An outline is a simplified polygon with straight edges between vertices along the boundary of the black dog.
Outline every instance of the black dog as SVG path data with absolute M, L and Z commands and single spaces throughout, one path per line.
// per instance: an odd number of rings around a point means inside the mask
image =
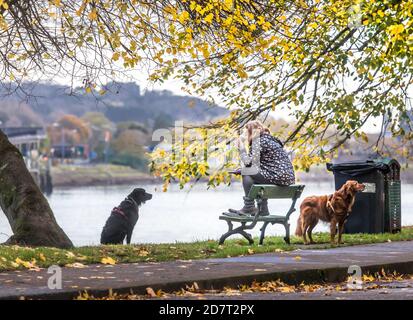
M 139 206 L 152 198 L 152 195 L 148 193 L 142 188 L 136 188 L 120 205 L 112 210 L 111 214 L 106 223 L 101 234 L 101 244 L 122 244 L 126 236 L 127 244 L 130 244 L 133 231 L 139 217 Z

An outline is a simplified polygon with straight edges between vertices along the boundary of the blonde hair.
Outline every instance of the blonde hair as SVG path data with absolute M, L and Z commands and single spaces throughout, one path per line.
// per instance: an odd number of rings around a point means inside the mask
M 247 132 L 248 144 L 251 145 L 253 140 L 254 139 L 260 136 L 265 133 L 267 134 L 271 134 L 270 130 L 266 127 L 264 125 L 261 121 L 257 120 L 255 120 L 248 122 L 245 126 L 245 128 Z

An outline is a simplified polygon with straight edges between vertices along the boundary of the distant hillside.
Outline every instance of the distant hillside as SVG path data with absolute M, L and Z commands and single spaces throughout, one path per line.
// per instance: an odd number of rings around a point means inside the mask
M 110 83 L 105 86 L 106 93 L 102 95 L 85 94 L 85 90 L 81 88 L 71 91 L 69 87 L 54 84 L 36 83 L 25 83 L 22 90 L 17 90 L 11 94 L 5 94 L 5 90 L 0 91 L 2 95 L 0 99 L 0 120 L 3 126 L 24 126 L 42 125 L 54 122 L 65 114 L 73 114 L 79 116 L 91 111 L 104 113 L 112 122 L 135 121 L 151 125 L 160 114 L 174 120 L 181 120 L 193 123 L 203 123 L 228 114 L 227 110 L 218 106 L 212 106 L 200 99 L 187 96 L 177 96 L 168 91 L 148 91 L 142 94 L 139 86 L 134 83 Z M 15 88 L 11 84 L 11 92 Z

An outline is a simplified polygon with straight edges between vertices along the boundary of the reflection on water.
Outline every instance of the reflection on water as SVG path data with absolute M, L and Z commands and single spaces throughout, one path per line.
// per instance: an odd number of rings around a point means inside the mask
M 234 184 L 230 187 L 225 186 L 207 191 L 205 185 L 199 184 L 192 189 L 188 188 L 181 190 L 175 185 L 166 193 L 162 193 L 160 186 L 150 185 L 142 186 L 155 195 L 153 199 L 141 207 L 140 216 L 133 235 L 132 242 L 139 243 L 152 243 L 214 239 L 218 239 L 220 235 L 226 231 L 227 227 L 225 222 L 218 220 L 218 216 L 230 207 L 239 209 L 242 205 L 242 192 L 240 184 Z M 77 246 L 98 244 L 101 230 L 113 207 L 119 204 L 123 199 L 135 186 L 112 186 L 108 187 L 87 187 L 68 189 L 57 189 L 49 199 L 50 204 L 60 225 Z M 413 185 L 403 184 L 402 189 L 402 219 L 403 225 L 413 225 Z M 302 198 L 313 194 L 318 195 L 330 193 L 334 188 L 333 183 L 307 183 Z M 273 200 L 268 202 L 272 214 L 284 214 L 288 209 L 290 202 L 286 200 Z M 4 214 L 0 214 L 0 242 L 5 241 L 11 232 L 8 222 Z M 267 234 L 284 235 L 284 228 L 279 225 L 267 227 Z M 298 214 L 298 210 L 290 216 L 291 232 L 294 233 Z M 328 231 L 327 225 L 320 223 L 314 231 Z M 258 228 L 252 234 L 258 235 Z

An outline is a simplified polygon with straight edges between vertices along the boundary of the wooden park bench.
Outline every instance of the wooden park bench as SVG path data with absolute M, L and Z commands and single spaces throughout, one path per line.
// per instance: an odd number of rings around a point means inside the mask
M 259 244 L 263 244 L 266 229 L 269 224 L 281 224 L 285 227 L 286 233 L 284 239 L 287 244 L 290 244 L 290 231 L 289 216 L 296 210 L 295 205 L 298 198 L 300 197 L 305 186 L 303 185 L 280 186 L 272 185 L 258 185 L 258 184 L 251 187 L 248 197 L 252 199 L 256 199 L 260 210 L 262 199 L 291 199 L 292 203 L 286 215 L 273 215 L 261 216 L 257 214 L 254 216 L 246 216 L 233 214 L 227 215 L 223 214 L 218 218 L 227 222 L 229 230 L 220 237 L 219 244 L 223 244 L 228 237 L 235 234 L 239 234 L 243 236 L 248 240 L 249 244 L 255 243 L 251 235 L 245 231 L 248 230 L 252 230 L 260 221 L 262 224 Z M 233 223 L 240 223 L 241 225 L 236 228 L 233 227 Z

